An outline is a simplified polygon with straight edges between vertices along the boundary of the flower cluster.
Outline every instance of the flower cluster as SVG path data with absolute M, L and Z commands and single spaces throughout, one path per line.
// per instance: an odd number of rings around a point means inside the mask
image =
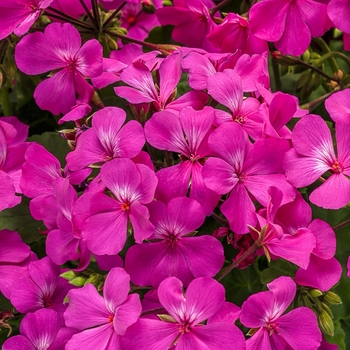
M 350 75 L 338 67 L 336 57 L 350 64 L 350 60 L 343 52 L 334 55 L 321 36 L 332 27 L 344 32 L 344 47 L 349 49 L 350 19 L 348 0 L 262 0 L 249 7 L 246 13 L 220 13 L 227 0 L 216 5 L 210 0 L 174 0 L 172 4 L 149 0 L 70 0 L 11 0 L 0 6 L 0 57 L 12 60 L 19 86 L 25 78 L 33 80 L 32 95 L 39 109 L 49 111 L 57 123 L 66 127 L 59 131 L 69 146 L 63 157 L 57 158 L 58 144 L 51 150 L 28 137 L 28 127 L 15 116 L 0 117 L 0 291 L 14 309 L 0 312 L 0 327 L 11 328 L 13 313 L 21 319 L 19 327 L 3 344 L 3 350 L 29 349 L 148 350 L 301 349 L 306 350 L 333 349 L 335 328 L 350 316 L 345 310 L 342 315 L 332 306 L 341 303 L 336 287 L 345 271 L 346 259 L 334 232 L 350 222 L 346 217 L 350 200 Z M 278 62 L 301 76 L 297 84 L 303 99 L 323 86 L 327 94 L 300 107 L 298 97 L 278 90 Z M 33 239 L 25 236 L 21 226 L 2 226 L 2 214 L 15 217 L 23 197 L 23 207 L 28 201 Z M 154 44 L 144 40 L 153 28 L 172 25 L 172 39 L 179 44 Z M 274 52 L 274 82 L 270 82 L 269 49 L 273 44 L 280 52 Z M 312 114 L 315 105 L 323 101 L 329 116 Z M 0 78 L 1 96 L 4 101 L 9 91 Z M 324 63 L 328 59 L 334 74 L 329 76 Z M 2 111 L 7 115 L 10 107 L 3 104 Z M 312 37 L 317 44 L 317 49 L 310 45 Z

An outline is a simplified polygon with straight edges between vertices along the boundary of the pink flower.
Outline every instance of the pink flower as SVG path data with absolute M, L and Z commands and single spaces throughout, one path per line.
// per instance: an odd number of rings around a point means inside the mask
M 329 17 L 333 23 L 336 28 L 344 32 L 344 45 L 345 49 L 349 50 L 350 48 L 347 44 L 347 42 L 350 32 L 350 8 L 348 0 L 330 0 L 327 8 L 327 12 Z
M 337 123 L 343 123 L 350 124 L 350 89 L 344 89 L 346 90 L 336 92 L 329 97 L 325 102 L 325 107 L 333 121 Z
M 231 228 L 235 233 L 241 234 L 249 232 L 248 224 L 254 226 L 257 221 L 254 204 L 252 198 L 256 199 L 260 204 L 266 207 L 268 202 L 268 187 L 273 186 L 278 186 L 284 194 L 283 204 L 292 200 L 295 196 L 295 191 L 282 174 L 282 157 L 290 147 L 286 140 L 270 138 L 266 139 L 260 139 L 252 145 L 248 139 L 247 135 L 237 123 L 224 123 L 211 133 L 208 142 L 211 152 L 219 158 L 209 157 L 203 167 L 202 174 L 207 187 L 220 194 L 230 193 L 229 197 L 221 206 L 221 210 L 228 220 Z
M 318 37 L 324 34 L 325 31 L 330 28 L 331 24 L 327 15 L 327 5 L 313 0 L 263 0 L 253 5 L 249 13 L 251 31 L 259 38 L 275 43 L 276 48 L 283 54 L 290 54 L 296 56 L 301 55 L 307 48 L 311 41 L 311 37 Z
M 22 241 L 22 239 L 17 232 L 6 230 L 0 230 L 0 239 L 1 243 L 0 248 L 0 291 L 6 298 L 10 298 L 13 283 L 26 273 L 30 261 L 37 259 L 35 254 L 30 252 L 30 247 Z
M 223 350 L 230 349 L 245 350 L 245 342 L 243 334 L 233 323 L 236 317 L 236 312 L 225 319 L 223 307 L 225 307 L 225 288 L 216 281 L 208 277 L 200 277 L 191 282 L 184 293 L 182 282 L 174 276 L 166 279 L 159 285 L 158 292 L 159 301 L 165 309 L 169 312 L 170 316 L 166 315 L 162 317 L 163 321 L 154 319 L 142 318 L 128 329 L 122 340 L 122 344 L 125 350 L 138 350 L 169 349 L 176 344 L 176 349 L 187 350 L 200 349 Z M 217 318 L 206 324 L 202 323 L 218 313 Z M 228 307 L 225 311 L 232 310 Z
M 350 200 L 350 183 L 348 177 L 350 173 L 349 140 L 350 124 L 336 123 L 337 158 L 335 155 L 333 143 L 330 131 L 325 121 L 320 117 L 316 115 L 309 115 L 302 118 L 295 126 L 292 133 L 293 149 L 286 153 L 283 163 L 288 181 L 297 188 L 307 186 L 313 183 L 325 173 L 330 171 L 330 176 L 325 180 L 321 186 L 317 188 L 311 193 L 309 198 L 311 202 L 321 207 L 328 209 L 338 209 L 346 205 Z
M 216 238 L 206 235 L 192 237 L 194 231 L 200 227 L 203 223 L 205 218 L 202 208 L 196 201 L 185 197 L 171 199 L 167 206 L 157 200 L 147 205 L 151 216 L 150 220 L 155 227 L 155 231 L 153 235 L 148 238 L 149 243 L 137 244 L 128 249 L 126 256 L 125 270 L 130 274 L 132 282 L 138 285 L 149 285 L 158 286 L 161 281 L 168 277 L 173 276 L 179 278 L 186 287 L 194 278 L 203 276 L 212 277 L 221 269 L 224 261 L 223 249 L 221 244 Z
M 47 8 L 53 0 L 5 0 L 0 5 L 0 41 L 8 36 L 13 32 L 18 36 L 20 36 L 26 33 L 34 23 L 41 13 L 42 10 Z
M 180 154 L 181 162 L 176 165 L 159 170 L 156 174 L 159 180 L 159 182 L 156 193 L 156 198 L 166 203 L 172 198 L 186 195 L 190 187 L 190 197 L 198 201 L 202 206 L 206 215 L 210 215 L 221 197 L 215 193 L 204 184 L 202 173 L 203 164 L 206 157 L 212 154 L 208 148 L 208 137 L 213 129 L 214 111 L 211 107 L 206 107 L 201 111 L 196 111 L 191 107 L 187 107 L 182 110 L 179 117 L 172 113 L 166 111 L 155 113 L 152 117 L 145 125 L 145 133 L 147 141 L 153 146 L 159 149 L 176 152 Z
M 126 240 L 128 223 L 130 219 L 136 242 L 141 243 L 143 239 L 148 238 L 154 232 L 154 227 L 149 220 L 149 213 L 145 204 L 150 203 L 153 199 L 156 186 L 158 181 L 153 171 L 143 164 L 136 164 L 131 160 L 125 158 L 121 159 L 115 159 L 105 164 L 101 169 L 101 179 L 103 184 L 112 192 L 114 199 L 102 193 L 97 193 L 92 196 L 85 211 L 88 218 L 81 224 L 81 234 L 89 250 L 98 255 L 111 255 L 118 254 L 123 248 Z M 84 200 L 81 205 L 85 206 Z
M 61 272 L 60 267 L 52 262 L 50 258 L 44 257 L 43 259 L 31 262 L 28 267 L 28 272 L 14 282 L 10 299 L 15 308 L 22 313 L 29 313 L 44 308 L 54 309 L 59 314 L 62 324 L 64 324 L 63 317 L 63 313 L 67 307 L 63 302 L 69 290 L 75 288 L 67 282 L 68 281 L 59 276 Z
M 77 331 L 76 329 L 63 327 L 61 326 L 59 316 L 54 310 L 48 309 L 41 309 L 33 313 L 27 314 L 20 323 L 20 331 L 21 335 L 14 336 L 6 340 L 2 348 L 4 350 L 51 350 L 62 350 L 67 342 Z
M 71 290 L 68 294 L 69 305 L 64 315 L 67 327 L 77 328 L 81 332 L 73 336 L 71 340 L 66 345 L 65 349 L 69 350 L 84 349 L 88 350 L 105 349 L 113 349 L 117 350 L 121 349 L 120 339 L 125 333 L 128 327 L 136 322 L 141 312 L 141 303 L 137 294 L 128 295 L 130 289 L 129 276 L 122 268 L 113 268 L 107 275 L 103 289 L 103 298 L 92 284 L 87 284 L 82 289 Z
M 100 165 L 115 158 L 133 158 L 140 152 L 145 143 L 144 131 L 140 123 L 136 121 L 130 121 L 124 125 L 126 114 L 122 109 L 115 107 L 107 107 L 96 112 L 92 118 L 92 127 L 82 133 L 77 142 L 77 146 L 75 150 L 67 155 L 67 164 L 69 169 L 73 171 L 79 170 L 95 164 Z
M 318 327 L 316 316 L 313 311 L 305 307 L 299 307 L 283 315 L 295 297 L 296 291 L 296 285 L 290 277 L 282 276 L 267 284 L 269 291 L 255 294 L 251 296 L 243 303 L 240 320 L 243 325 L 249 328 L 259 329 L 247 342 L 247 350 L 259 349 L 259 350 L 282 349 L 290 348 L 297 350 L 316 350 L 320 345 L 322 337 L 321 333 Z
M 50 71 L 54 71 L 59 70 L 51 77 L 41 82 L 36 88 L 34 93 L 34 97 L 38 105 L 41 109 L 48 110 L 54 114 L 67 113 L 72 109 L 70 108 L 78 103 L 88 103 L 91 99 L 93 95 L 93 87 L 87 83 L 85 77 L 89 78 L 102 75 L 102 47 L 96 39 L 88 40 L 82 47 L 80 33 L 69 23 L 62 24 L 56 23 L 52 23 L 46 27 L 44 33 L 37 32 L 26 36 L 16 45 L 15 58 L 18 68 L 25 73 L 31 75 L 41 74 Z

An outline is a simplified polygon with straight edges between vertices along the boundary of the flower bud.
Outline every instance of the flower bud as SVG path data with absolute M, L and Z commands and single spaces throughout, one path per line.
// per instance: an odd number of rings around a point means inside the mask
M 311 289 L 307 292 L 314 298 L 317 298 L 323 295 L 323 293 L 318 289 Z
M 334 325 L 332 319 L 328 313 L 324 310 L 323 309 L 320 313 L 318 318 L 320 327 L 323 332 L 329 335 L 333 336 L 334 334 Z
M 283 56 L 279 51 L 275 51 L 271 53 L 272 56 L 279 64 L 287 66 L 292 66 L 298 64 L 298 60 L 291 56 Z
M 143 12 L 144 12 L 148 14 L 154 14 L 156 11 L 156 9 L 152 0 L 141 0 L 141 3 Z
M 61 274 L 60 277 L 61 277 L 67 280 L 71 281 L 75 278 L 77 277 L 77 276 L 74 271 L 70 270 L 68 271 L 67 271 Z
M 336 293 L 329 291 L 327 291 L 324 295 L 324 301 L 328 302 L 327 303 L 336 305 L 338 304 L 342 304 L 342 300 L 341 299 Z
M 86 278 L 82 276 L 78 276 L 78 277 L 73 278 L 69 283 L 75 286 L 80 287 L 84 286 L 86 281 Z

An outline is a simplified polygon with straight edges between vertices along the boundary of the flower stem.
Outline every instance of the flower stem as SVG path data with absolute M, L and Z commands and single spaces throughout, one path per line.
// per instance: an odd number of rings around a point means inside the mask
M 350 219 L 346 220 L 345 221 L 334 226 L 333 229 L 335 231 L 340 229 L 350 224 Z
M 108 35 L 116 37 L 127 41 L 141 45 L 145 47 L 147 47 L 153 50 L 157 50 L 157 45 L 150 43 L 138 40 L 116 32 L 105 29 L 104 28 L 104 33 L 108 34 Z
M 314 38 L 313 41 L 320 47 L 324 54 L 328 53 L 332 52 L 331 51 L 329 47 L 326 43 L 322 38 Z M 339 70 L 338 64 L 334 58 L 335 57 L 331 57 L 329 60 L 330 65 L 332 69 L 333 73 L 337 73 Z
M 9 98 L 8 89 L 5 85 L 4 87 L 2 87 L 0 91 L 1 93 L 1 103 L 3 111 L 4 116 L 11 116 L 12 114 L 12 110 Z
M 304 109 L 308 109 L 310 113 L 317 105 L 318 105 L 321 103 L 334 93 L 338 91 L 339 90 L 334 90 L 312 101 L 307 103 L 300 106 L 300 108 Z
M 100 17 L 97 1 L 95 0 L 93 0 L 91 1 L 92 5 L 92 9 L 95 21 L 96 28 L 99 30 L 100 28 Z
M 50 7 L 48 7 L 45 11 L 46 15 L 72 24 L 78 26 L 91 30 L 92 28 L 90 25 L 76 19 L 68 15 L 67 15 L 60 11 L 54 8 Z M 54 13 L 50 13 L 47 11 L 50 11 Z
M 219 281 L 221 280 L 230 272 L 235 268 L 243 261 L 255 252 L 260 246 L 262 242 L 264 237 L 264 233 L 260 233 L 259 237 L 249 249 L 244 253 L 236 260 L 234 261 L 229 265 L 218 275 L 216 279 Z
M 213 15 L 214 14 L 219 10 L 232 1 L 230 0 L 223 0 L 211 9 L 210 8 L 210 13 Z
M 140 317 L 156 314 L 163 313 L 167 313 L 166 309 L 163 307 L 158 307 L 160 308 L 150 309 L 152 310 L 143 311 L 140 316 Z
M 213 212 L 211 215 L 212 217 L 222 225 L 226 227 L 229 227 L 229 224 L 227 219 L 223 218 L 217 214 Z
M 126 1 L 123 1 L 120 5 L 106 20 L 103 24 L 102 27 L 103 28 L 107 27 L 107 26 L 116 16 L 126 4 Z
M 87 7 L 84 1 L 85 0 L 79 0 L 81 4 L 84 9 L 84 10 L 91 21 L 96 27 L 96 22 L 94 17 L 93 17 L 91 13 Z

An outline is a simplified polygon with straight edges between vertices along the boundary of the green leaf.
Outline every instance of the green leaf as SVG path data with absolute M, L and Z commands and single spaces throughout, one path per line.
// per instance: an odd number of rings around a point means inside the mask
M 62 168 L 66 163 L 65 158 L 69 151 L 70 150 L 65 139 L 62 138 L 58 133 L 52 132 L 45 132 L 40 135 L 34 135 L 28 138 L 28 141 L 36 142 L 42 145 L 60 161 Z
M 260 282 L 258 274 L 253 265 L 251 265 L 243 270 L 239 269 L 235 269 L 224 278 L 222 282 L 226 289 L 226 300 L 241 306 L 242 304 L 249 296 L 262 290 L 263 286 Z
M 41 240 L 44 236 L 39 231 L 45 229 L 45 227 L 41 221 L 36 221 L 31 215 L 29 209 L 29 199 L 25 197 L 22 197 L 22 202 L 18 205 L 13 208 L 7 209 L 0 212 L 0 230 L 5 229 L 18 232 L 21 236 L 24 242 L 28 244 Z
M 266 284 L 281 276 L 287 276 L 294 277 L 297 267 L 294 265 L 283 259 L 280 259 L 276 260 L 271 260 L 267 269 L 263 270 L 260 276 L 260 279 L 261 283 Z

